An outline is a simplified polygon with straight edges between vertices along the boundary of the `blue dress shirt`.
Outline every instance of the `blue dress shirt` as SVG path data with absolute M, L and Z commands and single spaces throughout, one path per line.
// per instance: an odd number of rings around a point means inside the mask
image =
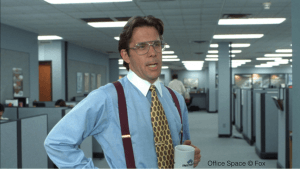
M 91 159 L 85 157 L 83 151 L 78 148 L 85 138 L 92 134 L 101 146 L 108 164 L 112 168 L 126 168 L 126 164 L 120 126 L 117 93 L 114 84 L 110 83 L 93 91 L 84 99 L 79 103 L 64 117 L 58 122 L 50 132 L 47 137 L 44 144 L 47 153 L 51 160 L 60 168 L 96 168 Z M 149 90 L 151 84 L 137 76 L 134 72 L 130 71 L 127 76 L 119 80 L 123 86 L 126 100 L 128 114 L 129 126 L 132 142 L 136 168 L 158 168 L 153 132 L 150 115 L 151 99 L 151 93 Z M 174 147 L 180 143 L 180 138 L 181 122 L 179 114 L 171 95 L 166 87 L 157 80 L 154 84 L 157 89 L 158 97 L 164 109 L 168 122 Z M 190 139 L 188 116 L 188 112 L 183 98 L 178 92 L 174 91 L 179 101 L 183 120 L 183 141 Z

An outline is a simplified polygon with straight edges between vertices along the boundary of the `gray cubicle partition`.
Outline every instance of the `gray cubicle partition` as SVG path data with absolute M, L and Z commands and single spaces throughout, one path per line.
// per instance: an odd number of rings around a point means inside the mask
M 292 102 L 290 99 L 290 93 L 292 89 L 281 89 L 280 95 L 279 99 L 282 100 L 283 106 L 283 110 L 278 109 L 278 153 L 277 168 L 290 168 L 290 162 L 289 164 L 290 155 L 289 150 L 290 152 L 289 139 L 289 130 L 290 132 L 289 126 L 289 122 L 292 121 L 288 118 L 291 113 L 290 105 L 288 105 Z
M 85 96 L 76 96 L 75 99 L 76 102 L 79 102 L 85 98 Z
M 274 102 L 272 97 L 278 97 L 278 90 L 276 91 L 277 90 L 270 91 L 270 90 L 265 93 L 256 93 L 256 127 L 256 139 L 255 146 L 256 152 L 259 157 L 263 159 L 275 159 L 277 158 L 278 146 L 278 115 L 277 108 Z
M 17 149 L 18 145 L 17 140 L 17 122 L 16 120 L 12 121 L 8 121 L 0 120 L 0 136 L 1 134 L 0 141 L 0 168 L 18 168 L 18 154 Z
M 68 108 L 66 107 L 52 107 L 54 108 L 46 107 L 39 107 L 33 108 L 35 107 L 30 107 L 26 108 L 26 107 L 24 108 L 19 108 L 18 114 L 19 116 L 19 118 L 23 118 L 32 116 L 36 115 L 47 114 L 48 116 L 48 132 L 47 130 L 48 134 L 51 130 L 57 123 L 65 114 L 63 111 L 63 110 Z M 55 168 L 55 166 L 52 161 L 48 157 L 48 168 Z
M 253 113 L 253 128 L 252 126 L 253 134 L 253 139 L 255 143 L 256 137 L 256 126 L 255 128 L 256 124 L 256 119 L 255 121 L 256 117 L 256 93 L 261 93 L 266 92 L 265 90 L 261 89 L 253 89 L 253 103 L 252 101 L 253 105 L 253 111 L 252 109 Z
M 21 166 L 17 167 L 20 168 L 48 168 L 48 159 L 47 154 L 44 147 L 44 141 L 47 135 L 47 115 L 40 115 L 38 116 L 30 117 L 21 119 L 19 120 L 20 124 L 20 126 L 18 130 L 22 130 L 20 132 L 21 150 L 21 154 L 22 160 L 19 160 L 19 164 L 21 161 Z
M 236 92 L 235 88 L 232 88 L 232 98 L 231 96 L 232 101 L 231 104 L 232 102 L 231 107 L 231 121 L 234 126 L 235 122 L 235 108 L 236 96 Z
M 242 132 L 243 128 L 242 123 L 241 105 L 241 89 L 238 88 L 234 90 L 236 91 L 235 94 L 236 92 L 235 112 L 235 124 L 237 131 Z
M 57 101 L 46 101 L 42 102 L 45 103 L 45 107 L 55 107 L 55 102 Z
M 10 120 L 17 120 L 18 118 L 17 114 L 18 108 L 19 107 L 5 107 L 5 110 L 3 114 L 3 117 L 8 118 Z
M 0 156 L 0 168 L 48 168 L 48 161 L 46 152 L 43 145 L 45 139 L 47 135 L 47 115 L 40 115 L 36 116 L 30 117 L 20 119 L 13 121 L 0 122 L 0 147 L 1 151 Z
M 253 106 L 253 89 L 243 89 L 242 92 L 243 100 L 242 98 L 243 103 L 242 107 L 243 111 L 242 110 L 243 118 L 243 136 L 246 141 L 251 145 L 253 145 L 254 141 L 254 135 L 253 131 L 254 125 Z
M 241 103 L 242 107 L 241 111 L 242 117 L 242 129 L 243 127 L 242 134 L 245 139 L 248 132 L 248 90 L 250 89 L 241 89 L 242 96 Z

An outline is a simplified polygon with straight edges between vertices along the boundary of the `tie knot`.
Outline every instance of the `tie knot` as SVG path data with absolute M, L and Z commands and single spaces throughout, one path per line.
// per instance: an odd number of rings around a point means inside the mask
M 155 86 L 153 85 L 151 85 L 149 90 L 152 92 L 155 91 Z

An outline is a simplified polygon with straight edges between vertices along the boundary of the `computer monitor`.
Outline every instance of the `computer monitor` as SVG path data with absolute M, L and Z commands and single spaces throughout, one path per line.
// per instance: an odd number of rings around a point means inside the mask
M 28 107 L 29 105 L 29 98 L 25 97 L 16 97 L 13 99 L 17 99 L 19 103 L 18 107 L 19 106 L 20 107 Z

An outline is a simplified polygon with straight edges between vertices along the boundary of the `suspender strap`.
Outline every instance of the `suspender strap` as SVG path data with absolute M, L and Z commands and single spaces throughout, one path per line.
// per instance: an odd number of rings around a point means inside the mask
M 175 94 L 169 87 L 165 86 L 169 91 L 172 96 L 173 100 L 175 103 L 177 109 L 179 113 L 181 121 L 181 125 L 182 123 L 182 118 L 181 111 L 180 107 L 179 102 Z M 181 139 L 180 143 L 182 144 L 183 132 L 183 126 L 182 124 L 181 133 Z
M 113 83 L 117 91 L 118 97 L 119 116 L 120 120 L 120 124 L 122 136 L 123 145 L 124 149 L 125 157 L 127 168 L 136 168 L 135 163 L 132 145 L 130 133 L 128 123 L 127 109 L 124 92 L 123 88 L 120 82 L 118 81 L 117 81 Z

